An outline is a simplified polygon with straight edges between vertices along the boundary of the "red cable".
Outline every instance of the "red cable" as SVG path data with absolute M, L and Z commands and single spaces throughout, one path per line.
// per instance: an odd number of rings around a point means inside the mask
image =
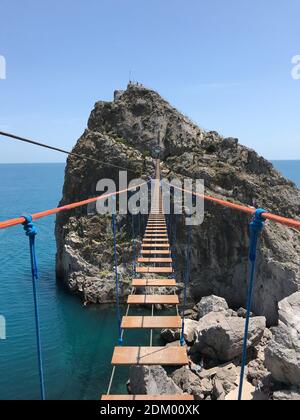
M 236 204 L 220 199 L 207 195 L 193 192 L 170 184 L 168 185 L 173 187 L 184 192 L 195 195 L 207 201 L 210 201 L 223 206 L 237 210 L 252 215 L 255 213 L 256 209 L 252 208 L 242 205 Z M 284 217 L 267 212 L 262 214 L 262 217 L 284 225 L 290 227 L 300 230 L 300 221 L 298 220 Z
M 44 211 L 37 213 L 31 215 L 33 220 L 35 220 L 51 215 L 56 214 L 60 212 L 69 210 L 89 204 L 95 202 L 99 200 L 105 200 L 110 197 L 121 194 L 140 187 L 146 184 L 146 181 L 136 186 L 118 191 L 114 193 L 111 193 L 96 197 L 73 203 L 63 206 Z M 11 219 L 1 222 L 0 223 L 0 229 L 3 229 L 15 226 L 24 223 L 25 219 L 24 217 L 18 217 L 20 218 Z

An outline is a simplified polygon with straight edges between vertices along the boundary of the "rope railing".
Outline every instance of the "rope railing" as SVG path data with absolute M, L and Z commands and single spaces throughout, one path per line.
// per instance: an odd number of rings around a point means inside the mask
M 252 216 L 256 213 L 256 208 L 248 207 L 244 205 L 233 203 L 229 201 L 220 199 L 209 195 L 199 193 L 182 188 L 179 187 L 166 182 L 165 184 L 176 189 L 193 195 L 208 201 L 215 203 L 224 207 L 230 208 L 234 210 L 237 210 Z M 262 213 L 261 217 L 272 221 L 295 229 L 300 230 L 300 220 L 285 217 L 271 213 L 266 211 L 266 212 Z
M 76 208 L 84 206 L 88 204 L 96 202 L 100 200 L 105 200 L 111 197 L 117 196 L 122 194 L 136 189 L 142 186 L 147 184 L 146 180 L 145 182 L 139 184 L 135 186 L 115 192 L 101 195 L 101 196 L 91 198 L 77 202 L 51 209 L 47 210 L 37 213 L 31 215 L 33 220 L 35 220 L 59 213 L 64 211 L 68 211 Z M 22 224 L 27 220 L 22 216 L 17 218 L 7 220 L 0 223 L 0 229 L 4 229 Z

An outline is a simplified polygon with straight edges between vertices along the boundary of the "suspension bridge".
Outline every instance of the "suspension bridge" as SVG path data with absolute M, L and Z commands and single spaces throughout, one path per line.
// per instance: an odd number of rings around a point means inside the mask
M 187 242 L 185 276 L 184 274 L 184 298 L 182 316 L 179 316 L 179 298 L 176 292 L 177 288 L 174 266 L 174 253 L 170 241 L 163 204 L 160 171 L 160 159 L 155 161 L 155 175 L 151 182 L 154 186 L 151 198 L 151 209 L 139 252 L 134 265 L 135 276 L 131 282 L 131 292 L 127 299 L 127 307 L 125 315 L 121 318 L 121 313 L 119 292 L 120 288 L 119 280 L 116 236 L 117 232 L 116 211 L 112 215 L 112 221 L 114 241 L 114 265 L 116 284 L 116 308 L 118 327 L 118 345 L 113 349 L 112 364 L 112 371 L 106 395 L 102 395 L 101 400 L 193 400 L 193 396 L 185 394 L 169 395 L 112 395 L 111 390 L 117 366 L 130 366 L 134 365 L 149 366 L 159 365 L 166 366 L 186 366 L 190 363 L 184 338 L 185 316 L 189 279 L 190 229 Z M 266 220 L 282 224 L 292 229 L 300 230 L 300 221 L 273 214 L 261 209 L 256 209 L 180 188 L 182 192 L 198 195 L 203 199 L 236 211 L 240 211 L 252 217 L 250 223 L 249 266 L 250 264 L 247 300 L 247 313 L 245 321 L 245 328 L 240 380 L 238 391 L 238 399 L 242 400 L 245 369 L 247 358 L 247 342 L 255 276 L 255 268 L 258 240 Z M 92 203 L 132 192 L 146 183 L 145 183 L 110 194 L 106 194 L 37 213 L 0 222 L 0 229 L 5 229 L 22 224 L 29 239 L 30 257 L 34 302 L 36 331 L 36 336 L 41 399 L 46 400 L 44 377 L 42 343 L 40 332 L 40 325 L 38 295 L 38 284 L 39 276 L 35 249 L 37 232 L 34 221 L 47 216 L 74 209 Z M 153 330 L 165 328 L 180 330 L 180 346 L 153 347 Z M 150 332 L 149 346 L 124 346 L 124 336 L 125 330 L 140 329 Z M 131 306 L 151 306 L 151 316 L 134 316 L 130 315 Z M 174 308 L 174 315 L 154 315 L 155 305 L 166 305 Z M 171 292 L 166 294 L 156 294 L 148 293 L 149 288 L 162 288 Z M 69 152 L 28 140 L 26 142 L 53 149 L 65 153 Z M 23 138 L 14 136 L 18 140 Z

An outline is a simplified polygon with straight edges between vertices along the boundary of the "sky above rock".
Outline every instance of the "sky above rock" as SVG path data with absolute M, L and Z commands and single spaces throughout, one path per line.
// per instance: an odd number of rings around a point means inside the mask
M 70 149 L 86 127 L 88 117 L 95 102 L 100 99 L 111 100 L 115 89 L 125 88 L 130 77 L 157 91 L 201 127 L 207 130 L 217 130 L 221 135 L 238 137 L 241 143 L 253 148 L 268 159 L 300 159 L 300 123 L 299 119 L 300 81 L 292 78 L 292 58 L 300 53 L 299 21 L 300 7 L 299 0 L 284 2 L 280 0 L 213 0 L 207 1 L 153 0 L 146 2 L 136 0 L 36 1 L 1 0 L 0 53 L 6 60 L 6 80 L 0 80 L 0 130 L 8 131 Z M 39 162 L 64 161 L 65 157 L 53 152 L 19 144 L 0 138 L 0 162 Z

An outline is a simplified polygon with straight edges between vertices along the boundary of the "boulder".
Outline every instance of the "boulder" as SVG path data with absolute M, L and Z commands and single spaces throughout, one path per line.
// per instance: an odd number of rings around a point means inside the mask
M 186 319 L 184 325 L 184 338 L 187 343 L 193 343 L 195 338 L 195 333 L 198 326 L 198 322 L 190 319 Z M 175 330 L 171 329 L 163 329 L 161 332 L 161 336 L 165 341 L 170 343 L 171 342 L 179 340 L 181 336 L 181 330 L 179 329 Z
M 279 322 L 278 327 L 272 328 L 273 337 L 266 348 L 265 353 L 265 361 L 267 369 L 271 372 L 273 378 L 279 382 L 291 385 L 298 385 L 300 382 L 300 292 L 296 292 L 279 303 Z
M 175 383 L 167 374 L 165 370 L 160 366 L 131 366 L 129 376 L 130 374 L 130 389 L 132 394 L 137 395 L 157 395 L 166 394 L 170 395 L 177 394 L 182 394 L 182 391 Z
M 201 381 L 205 380 L 209 381 L 212 385 L 212 391 L 211 395 L 212 399 L 217 400 L 224 400 L 227 394 L 236 389 L 239 379 L 240 369 L 232 363 L 229 363 L 222 366 L 212 368 L 208 370 L 203 370 L 199 373 L 199 377 Z
M 191 348 L 191 354 L 199 353 L 220 361 L 229 361 L 240 355 L 242 352 L 245 322 L 242 318 L 229 316 L 226 312 L 215 313 L 217 312 L 212 312 L 200 319 L 196 334 L 195 344 Z M 250 320 L 249 327 L 248 348 L 255 346 L 258 344 L 263 335 L 266 324 L 266 321 L 264 317 L 255 317 Z
M 181 333 L 179 329 L 175 330 L 173 329 L 167 328 L 162 330 L 161 331 L 161 338 L 167 343 L 171 343 L 180 339 L 180 335 Z
M 185 366 L 173 372 L 171 376 L 174 382 L 182 389 L 184 393 L 187 393 L 194 396 L 198 400 L 202 400 L 206 397 L 211 394 L 213 387 L 212 383 L 208 378 L 200 379 L 198 375 L 192 372 L 189 367 Z
M 211 312 L 218 312 L 229 309 L 226 300 L 222 298 L 217 296 L 211 295 L 212 296 L 203 297 L 197 305 L 196 305 L 194 309 L 197 310 L 198 314 L 198 319 L 202 318 L 203 317 Z
M 243 384 L 242 397 L 242 401 L 254 400 L 255 399 L 255 387 L 250 383 L 246 380 L 244 380 Z M 235 401 L 238 399 L 239 387 L 237 386 L 234 390 L 230 391 L 226 397 L 225 396 L 225 400 L 231 400 Z
M 190 319 L 186 319 L 184 325 L 184 337 L 185 341 L 189 344 L 193 343 L 195 339 L 195 334 L 198 327 L 198 322 Z
M 242 318 L 246 318 L 247 312 L 247 310 L 243 308 L 239 308 L 237 311 L 237 316 L 241 317 Z M 253 317 L 254 316 L 252 312 L 250 313 L 250 317 Z
M 274 392 L 273 396 L 273 400 L 294 400 L 292 401 L 298 400 L 299 402 L 300 398 L 300 390 L 298 389 L 293 389 L 289 390 L 283 390 Z

